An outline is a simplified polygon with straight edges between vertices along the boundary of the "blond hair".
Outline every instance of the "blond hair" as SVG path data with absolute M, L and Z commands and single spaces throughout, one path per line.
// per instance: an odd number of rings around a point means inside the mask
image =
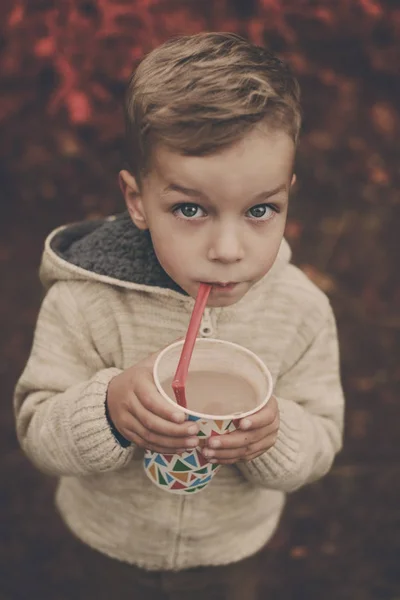
M 129 82 L 125 103 L 126 136 L 129 166 L 134 176 L 140 181 L 150 167 L 152 151 L 159 142 L 182 154 L 199 156 L 213 153 L 238 141 L 257 123 L 264 122 L 271 128 L 285 130 L 296 144 L 301 124 L 300 95 L 299 85 L 287 65 L 266 49 L 252 44 L 232 33 L 204 33 L 172 39 L 153 50 L 142 60 Z

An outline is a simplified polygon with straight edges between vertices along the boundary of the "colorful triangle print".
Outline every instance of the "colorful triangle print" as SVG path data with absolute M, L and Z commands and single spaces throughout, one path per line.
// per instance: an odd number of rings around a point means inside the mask
M 183 482 L 186 483 L 188 482 L 190 475 L 191 474 L 187 472 L 185 473 L 181 473 L 175 472 L 174 475 L 175 479 Z
M 224 421 L 222 420 L 215 420 L 214 422 L 217 428 L 221 431 L 223 429 Z
M 157 455 L 154 461 L 162 466 L 167 466 L 168 463 L 163 459 L 162 455 L 158 454 Z
M 171 488 L 169 489 L 180 490 L 185 489 L 186 486 L 177 481 L 171 486 Z
M 164 478 L 161 472 L 161 470 L 158 470 L 158 480 L 161 485 L 167 486 L 168 484 L 166 480 Z
M 185 462 L 195 467 L 198 467 L 198 463 L 194 454 L 192 454 L 184 458 Z
M 182 460 L 177 459 L 173 468 L 173 471 L 177 471 L 179 472 L 186 471 L 190 471 L 191 469 L 192 468 L 185 464 L 181 461 Z
M 196 486 L 200 483 L 202 483 L 202 480 L 197 478 L 195 481 L 190 483 L 190 487 L 192 487 Z
M 200 466 L 204 466 L 209 464 L 207 460 L 203 455 L 199 453 L 198 455 L 198 459 Z
M 171 463 L 171 462 L 175 457 L 175 455 L 173 454 L 162 454 L 163 458 L 166 462 L 167 464 Z
M 199 469 L 196 473 L 199 475 L 202 475 L 207 473 L 208 471 L 208 467 L 205 467 L 200 470 Z
M 154 480 L 158 481 L 157 480 L 157 472 L 155 464 L 154 463 L 149 467 L 149 471 Z
M 200 417 L 192 415 L 189 415 L 188 418 L 189 421 L 197 421 L 201 418 Z
M 212 477 L 212 475 L 209 475 L 209 476 L 201 480 L 203 484 L 204 484 L 210 481 Z

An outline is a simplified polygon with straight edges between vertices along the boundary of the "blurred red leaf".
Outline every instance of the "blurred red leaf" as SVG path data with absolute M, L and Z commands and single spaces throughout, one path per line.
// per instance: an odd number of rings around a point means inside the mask
M 35 56 L 42 57 L 50 56 L 54 53 L 55 49 L 54 38 L 48 37 L 40 40 L 35 44 L 34 49 Z
M 22 20 L 24 16 L 24 9 L 23 5 L 19 4 L 20 5 L 17 4 L 10 14 L 8 18 L 8 24 L 11 28 L 14 27 L 19 24 Z
M 359 0 L 361 6 L 368 15 L 376 18 L 377 17 L 381 16 L 383 13 L 383 9 L 379 2 L 377 2 L 373 0 Z
M 374 104 L 371 109 L 371 115 L 373 123 L 377 130 L 383 134 L 387 136 L 391 136 L 395 134 L 397 127 L 397 116 L 393 108 L 388 104 L 383 102 L 379 102 Z
M 67 97 L 66 101 L 70 117 L 72 122 L 77 123 L 84 123 L 89 121 L 92 112 L 91 105 L 87 96 L 82 92 L 78 90 L 73 90 Z

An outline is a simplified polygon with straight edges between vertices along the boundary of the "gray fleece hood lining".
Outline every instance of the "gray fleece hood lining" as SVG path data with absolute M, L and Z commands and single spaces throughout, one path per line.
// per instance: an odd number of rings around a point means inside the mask
M 91 272 L 118 280 L 142 285 L 153 286 L 170 289 L 186 296 L 189 295 L 175 283 L 164 270 L 158 260 L 154 251 L 149 231 L 142 231 L 135 226 L 127 212 L 110 219 L 101 219 L 83 222 L 66 227 L 54 236 L 51 245 L 52 250 L 61 258 L 74 265 Z

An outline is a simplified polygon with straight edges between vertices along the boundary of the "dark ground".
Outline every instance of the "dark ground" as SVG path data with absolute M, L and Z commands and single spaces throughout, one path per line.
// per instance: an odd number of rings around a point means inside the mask
M 217 29 L 242 32 L 257 41 L 264 39 L 291 62 L 303 88 L 305 121 L 297 168 L 298 184 L 292 200 L 286 235 L 294 252 L 294 261 L 329 295 L 337 317 L 341 348 L 343 383 L 347 400 L 345 446 L 329 476 L 291 496 L 281 524 L 271 546 L 274 568 L 263 573 L 263 599 L 324 600 L 400 600 L 400 446 L 399 442 L 400 322 L 400 277 L 399 116 L 400 10 L 397 3 L 368 0 L 328 2 L 270 0 L 208 2 L 147 0 L 126 3 L 108 0 L 101 2 L 3 1 L 0 8 L 1 41 L 0 150 L 1 205 L 0 242 L 0 313 L 1 323 L 0 368 L 3 393 L 0 426 L 1 469 L 0 600 L 70 599 L 83 581 L 79 550 L 65 530 L 53 508 L 54 481 L 37 472 L 20 452 L 15 437 L 11 404 L 12 390 L 28 356 L 41 295 L 37 272 L 44 236 L 55 226 L 82 218 L 116 212 L 123 208 L 115 178 L 121 163 L 121 116 L 118 106 L 129 67 L 146 49 L 175 33 Z M 39 592 L 42 580 L 48 581 L 47 592 Z M 118 596 L 118 590 L 110 591 L 110 598 Z

